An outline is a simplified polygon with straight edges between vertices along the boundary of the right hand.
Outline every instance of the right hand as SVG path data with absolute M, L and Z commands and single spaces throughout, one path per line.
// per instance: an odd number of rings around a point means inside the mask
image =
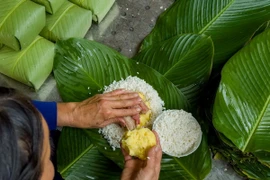
M 148 110 L 147 106 L 143 102 L 138 93 L 120 89 L 106 93 L 102 94 L 98 94 L 85 100 L 81 102 L 59 103 L 57 105 L 58 112 L 57 116 L 58 122 L 58 126 L 68 126 L 80 128 L 100 128 L 104 127 L 109 124 L 114 123 L 119 123 L 125 125 L 124 117 L 131 116 L 136 122 L 138 125 L 140 112 L 141 113 Z
M 153 131 L 156 137 L 156 140 L 157 144 L 148 151 L 148 153 L 147 157 L 149 157 L 146 161 L 142 160 L 133 158 L 122 148 L 122 152 L 124 156 L 125 161 L 125 165 L 124 169 L 122 173 L 121 180 L 158 180 L 159 178 L 162 155 L 162 152 L 159 140 L 158 134 L 154 131 Z

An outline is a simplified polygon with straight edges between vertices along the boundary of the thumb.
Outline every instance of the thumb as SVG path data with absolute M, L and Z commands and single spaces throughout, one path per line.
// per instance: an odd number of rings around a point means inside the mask
M 127 153 L 129 152 L 125 152 L 127 151 L 123 148 L 122 144 L 120 144 L 121 150 L 124 157 L 125 162 L 131 159 L 133 158 Z

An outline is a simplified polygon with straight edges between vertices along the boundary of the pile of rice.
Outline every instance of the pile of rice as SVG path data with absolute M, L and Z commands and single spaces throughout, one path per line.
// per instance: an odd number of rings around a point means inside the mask
M 164 103 L 160 97 L 159 96 L 156 90 L 150 85 L 143 80 L 135 76 L 130 76 L 125 79 L 123 79 L 119 81 L 115 81 L 111 84 L 110 85 L 105 87 L 104 93 L 112 91 L 118 89 L 124 89 L 137 92 L 141 92 L 145 97 L 148 102 L 150 103 L 151 117 L 148 126 L 151 130 L 151 127 L 155 119 L 161 114 L 163 109 L 164 109 Z M 100 131 L 107 140 L 113 149 L 118 148 L 120 148 L 120 142 L 126 130 L 126 129 L 117 124 L 112 124 L 100 129 L 99 133 Z
M 161 147 L 163 152 L 169 155 L 177 157 L 181 157 L 186 156 L 194 152 L 199 146 L 201 142 L 202 137 L 202 133 L 201 128 L 199 124 L 193 116 L 189 113 L 182 110 L 166 110 L 158 117 L 154 123 L 153 128 L 159 135 Z

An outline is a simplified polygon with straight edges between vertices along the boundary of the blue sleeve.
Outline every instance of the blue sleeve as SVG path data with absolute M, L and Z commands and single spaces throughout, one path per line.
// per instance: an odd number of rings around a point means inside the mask
M 57 127 L 57 103 L 55 102 L 46 102 L 36 101 L 32 101 L 33 104 L 39 111 L 43 116 L 47 123 L 50 130 L 55 130 Z

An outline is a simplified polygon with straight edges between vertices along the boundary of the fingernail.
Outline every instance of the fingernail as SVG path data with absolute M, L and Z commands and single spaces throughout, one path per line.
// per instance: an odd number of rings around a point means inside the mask
M 141 102 L 143 100 L 140 98 L 138 98 L 138 101 Z
M 141 110 L 141 108 L 136 108 L 136 111 L 140 112 Z

